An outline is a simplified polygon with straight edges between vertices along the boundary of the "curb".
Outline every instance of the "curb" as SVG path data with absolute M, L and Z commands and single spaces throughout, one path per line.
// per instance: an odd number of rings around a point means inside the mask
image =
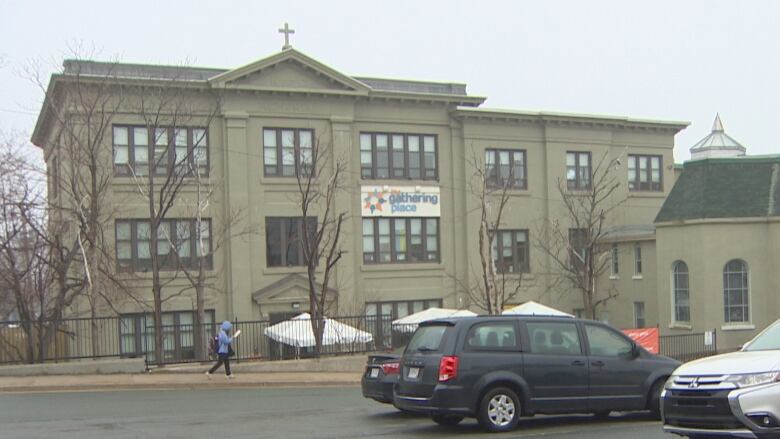
M 360 385 L 360 380 L 335 382 L 331 381 L 312 381 L 308 382 L 292 381 L 264 382 L 247 382 L 237 381 L 229 382 L 178 383 L 136 384 L 77 385 L 69 386 L 59 386 L 55 385 L 45 386 L 24 386 L 0 388 L 0 394 L 21 393 L 77 392 L 89 392 L 147 390 L 192 390 L 246 388 L 268 388 L 272 387 L 287 388 L 356 386 Z

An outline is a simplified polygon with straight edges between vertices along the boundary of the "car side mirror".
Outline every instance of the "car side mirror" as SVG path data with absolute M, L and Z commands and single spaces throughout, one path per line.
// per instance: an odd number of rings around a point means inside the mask
M 633 342 L 631 348 L 631 358 L 638 358 L 640 355 L 640 349 L 637 343 Z

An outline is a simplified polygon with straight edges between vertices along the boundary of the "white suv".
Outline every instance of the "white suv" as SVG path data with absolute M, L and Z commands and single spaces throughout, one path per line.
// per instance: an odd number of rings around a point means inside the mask
M 664 431 L 692 438 L 716 436 L 751 438 L 780 438 L 780 319 L 744 345 L 740 351 L 706 358 L 687 363 L 677 368 L 667 382 L 661 396 Z

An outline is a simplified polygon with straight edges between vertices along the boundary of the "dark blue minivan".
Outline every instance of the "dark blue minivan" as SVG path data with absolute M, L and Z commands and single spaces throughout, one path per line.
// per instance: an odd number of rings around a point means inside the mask
M 481 316 L 431 321 L 420 324 L 401 359 L 399 379 L 394 388 L 394 405 L 400 409 L 430 414 L 434 421 L 443 425 L 455 425 L 465 417 L 475 417 L 486 430 L 497 432 L 516 428 L 520 417 L 543 413 L 591 413 L 606 417 L 611 411 L 650 410 L 658 416 L 660 393 L 666 380 L 680 363 L 670 358 L 650 354 L 617 329 L 601 322 L 563 317 L 515 316 Z

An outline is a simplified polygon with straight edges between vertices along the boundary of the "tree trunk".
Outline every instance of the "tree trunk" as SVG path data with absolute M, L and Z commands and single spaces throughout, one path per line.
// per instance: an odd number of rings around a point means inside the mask
M 204 334 L 206 333 L 205 320 L 205 303 L 203 281 L 199 275 L 199 280 L 196 286 L 196 309 L 194 325 L 195 325 L 194 332 L 195 354 L 196 358 L 201 361 L 206 361 L 206 346 Z

